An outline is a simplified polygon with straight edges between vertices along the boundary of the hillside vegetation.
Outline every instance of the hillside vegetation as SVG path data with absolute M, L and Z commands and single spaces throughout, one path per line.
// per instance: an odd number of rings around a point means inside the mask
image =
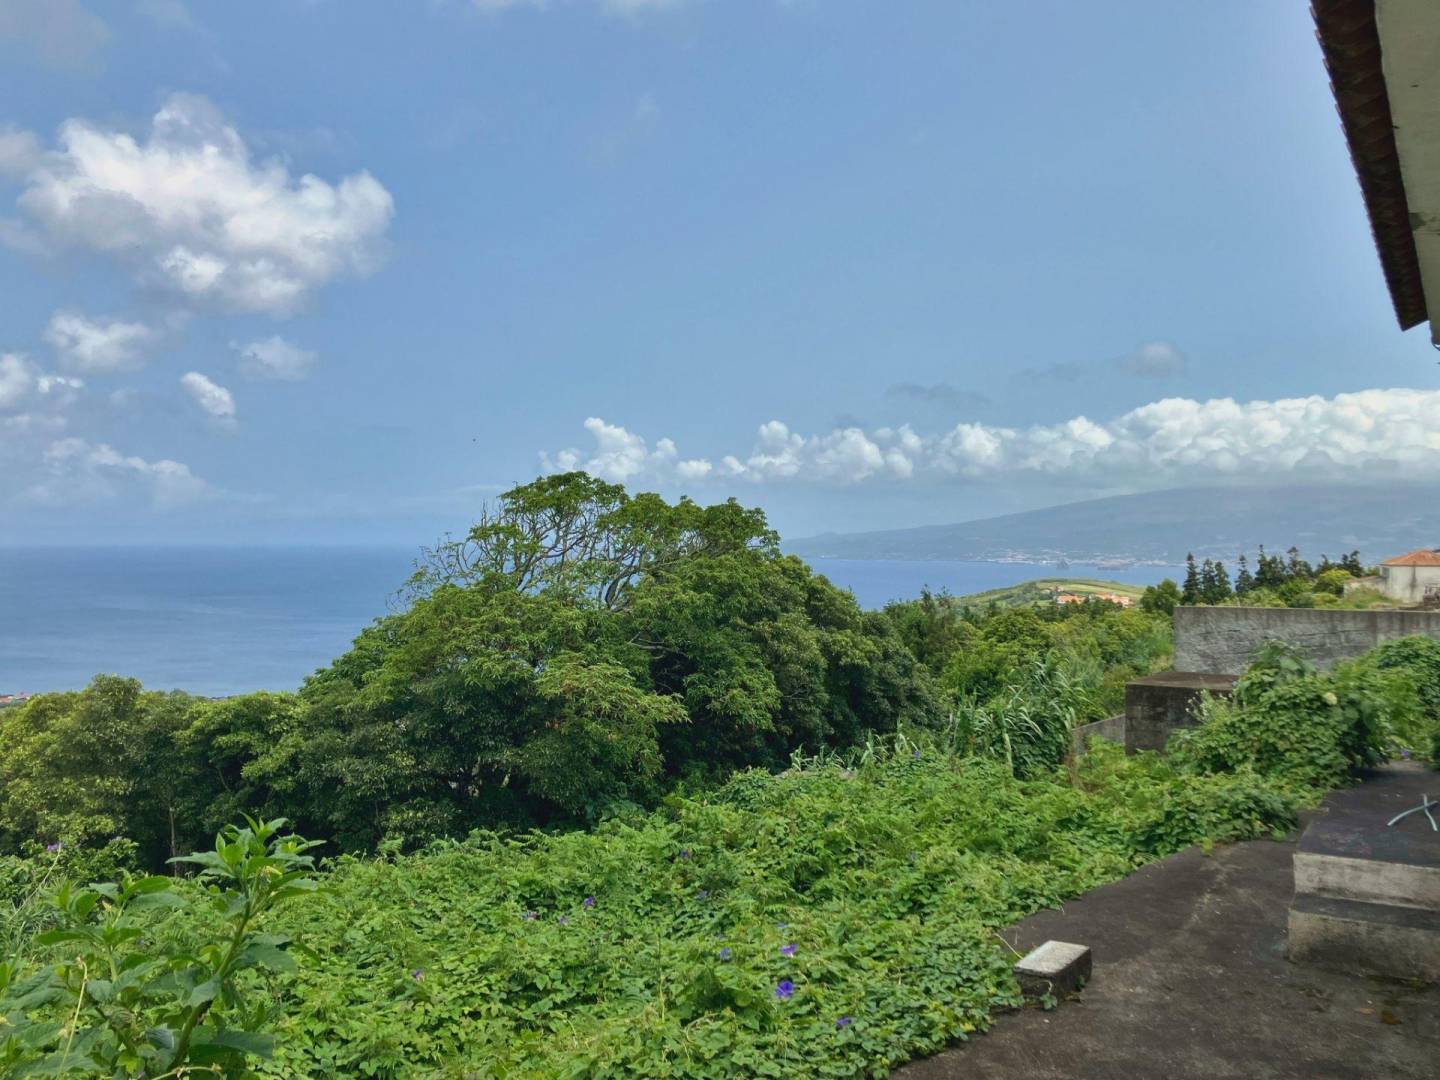
M 380 619 L 296 694 L 255 694 L 219 701 L 145 691 L 135 680 L 103 675 L 82 693 L 41 695 L 0 720 L 0 1075 L 227 1076 L 700 1077 L 869 1076 L 980 1029 L 1018 997 L 996 929 L 1184 846 L 1285 831 L 1302 805 L 1388 753 L 1429 747 L 1440 729 L 1440 644 L 1410 638 L 1325 674 L 1284 653 L 1266 654 L 1204 727 L 1181 736 L 1168 759 L 1098 747 L 1078 763 L 1068 759 L 1073 726 L 1110 710 L 1126 679 L 1164 662 L 1170 643 L 1165 617 L 1100 602 L 983 609 L 931 594 L 869 614 L 777 546 L 761 515 L 735 505 L 668 504 L 572 473 L 513 490 L 465 537 L 425 553 L 404 610 Z

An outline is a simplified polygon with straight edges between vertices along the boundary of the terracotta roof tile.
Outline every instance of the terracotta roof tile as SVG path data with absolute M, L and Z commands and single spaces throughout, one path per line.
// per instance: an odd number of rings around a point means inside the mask
M 1429 566 L 1440 567 L 1440 550 L 1421 549 L 1387 560 L 1381 565 L 1386 566 Z

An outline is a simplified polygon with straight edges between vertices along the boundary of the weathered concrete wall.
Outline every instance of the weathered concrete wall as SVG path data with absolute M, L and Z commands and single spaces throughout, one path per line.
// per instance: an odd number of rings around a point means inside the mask
M 1125 745 L 1126 718 L 1124 713 L 1076 727 L 1072 731 L 1072 754 L 1077 757 L 1085 753 L 1087 741 L 1092 738 L 1101 738 L 1121 745 Z
M 1362 654 L 1383 641 L 1411 635 L 1424 635 L 1440 640 L 1440 611 L 1367 611 L 1188 606 L 1177 608 L 1174 615 L 1175 651 L 1174 666 L 1177 671 L 1234 674 L 1242 673 L 1256 650 L 1268 640 L 1280 640 L 1292 646 L 1321 668 Z
M 1193 726 L 1198 722 L 1197 710 L 1202 696 L 1207 693 L 1227 697 L 1233 690 L 1234 677 L 1226 675 L 1171 671 L 1132 680 L 1126 687 L 1126 705 L 1124 731 L 1124 743 L 1127 753 L 1163 749 L 1171 734 L 1182 728 Z

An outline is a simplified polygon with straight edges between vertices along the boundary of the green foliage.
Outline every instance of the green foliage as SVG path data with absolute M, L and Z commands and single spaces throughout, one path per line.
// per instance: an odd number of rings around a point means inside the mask
M 1173 580 L 1166 578 L 1157 585 L 1146 587 L 1139 602 L 1140 609 L 1145 612 L 1170 617 L 1182 600 L 1180 588 Z
M 1336 606 L 1364 608 L 1385 597 L 1367 590 L 1345 598 L 1345 584 L 1367 574 L 1357 551 L 1346 554 L 1337 564 L 1324 555 L 1316 566 L 1302 558 L 1298 549 L 1291 546 L 1284 557 L 1269 555 L 1261 545 L 1256 560 L 1256 571 L 1252 574 L 1247 556 L 1241 552 L 1236 562 L 1237 571 L 1232 589 L 1227 567 L 1223 561 L 1207 559 L 1197 565 L 1193 555 L 1187 556 L 1187 574 L 1179 602 L 1183 604 L 1213 604 L 1234 603 L 1248 606 L 1308 608 Z
M 614 804 L 652 804 L 680 778 L 718 779 L 745 765 L 781 768 L 795 749 L 846 746 L 868 731 L 895 731 L 899 724 L 935 724 L 941 712 L 927 675 L 882 617 L 862 613 L 852 598 L 779 551 L 762 515 L 730 503 L 703 509 L 686 500 L 672 506 L 654 495 L 635 496 L 579 473 L 540 480 L 507 493 L 468 537 L 432 551 L 414 580 L 411 606 L 367 628 L 350 652 L 306 682 L 293 723 L 242 770 L 249 782 L 269 791 L 311 831 L 325 832 L 346 850 L 369 848 L 386 836 L 417 842 L 488 826 L 594 821 Z
M 0 840 L 9 851 L 18 851 L 26 841 L 63 842 L 76 845 L 101 843 L 120 834 L 138 843 L 143 857 L 151 866 L 176 853 L 171 841 L 171 821 L 187 778 L 174 767 L 171 738 L 189 723 L 195 700 L 182 694 L 146 693 L 137 680 L 99 675 L 84 692 L 39 695 L 0 718 L 5 752 L 0 757 Z
M 1178 765 L 1203 774 L 1251 770 L 1297 789 L 1325 790 L 1343 784 L 1356 770 L 1377 764 L 1388 758 L 1395 728 L 1409 725 L 1418 707 L 1414 687 L 1407 672 L 1378 670 L 1370 659 L 1339 665 L 1332 673 L 1320 673 L 1285 647 L 1272 642 L 1236 684 L 1233 701 L 1212 698 L 1204 704 L 1202 725 L 1174 735 L 1168 749 Z
M 1071 731 L 1089 712 L 1092 696 L 1086 685 L 1052 657 L 1042 653 L 985 704 L 963 699 L 953 715 L 954 751 L 964 756 L 980 756 L 1003 760 L 1008 771 L 1019 777 L 1043 776 L 1054 770 L 1070 751 Z
M 255 973 L 295 971 L 288 936 L 259 930 L 270 911 L 314 890 L 309 842 L 278 834 L 284 819 L 229 828 L 216 838 L 214 850 L 176 860 L 200 867 L 197 887 L 177 887 L 176 878 L 122 876 L 119 882 L 76 888 L 65 882 L 53 897 L 60 925 L 34 936 L 33 949 L 50 960 L 34 971 L 14 963 L 0 964 L 0 1066 L 10 1074 L 38 1075 L 175 1076 L 203 1072 L 237 1076 L 252 1057 L 269 1057 L 274 1041 L 261 1030 L 272 1017 L 263 995 L 256 993 Z
M 1436 740 L 1440 738 L 1440 641 L 1420 636 L 1413 636 L 1384 642 L 1366 656 L 1366 660 L 1379 672 L 1396 679 L 1406 679 L 1415 697 L 1416 708 L 1397 714 L 1389 723 L 1393 744 L 1404 752 L 1429 756 L 1432 761 L 1440 761 L 1436 751 Z
M 1106 664 L 1151 657 L 1159 620 L 1140 612 L 962 618 L 963 632 L 997 647 L 1039 629 L 1043 655 L 1001 682 L 998 698 L 943 728 L 913 728 L 885 739 L 863 734 L 852 751 L 822 750 L 778 773 L 749 769 L 694 797 L 672 792 L 652 811 L 616 806 L 589 831 L 477 832 L 405 855 L 394 841 L 374 857 L 340 856 L 323 873 L 324 891 L 274 917 L 269 909 L 311 887 L 306 843 L 275 837 L 276 823 L 226 832 L 213 851 L 184 860 L 202 867 L 200 883 L 143 877 L 87 890 L 59 887 L 54 925 L 15 934 L 19 956 L 4 965 L 0 1068 L 153 1076 L 171 1068 L 288 1076 L 668 1077 L 869 1076 L 984 1029 L 993 1013 L 1019 1001 L 995 930 L 1186 846 L 1284 834 L 1323 791 L 1382 758 L 1396 727 L 1417 713 L 1437 656 L 1433 644 L 1405 640 L 1324 675 L 1281 647 L 1263 649 L 1228 703 L 1210 702 L 1206 725 L 1175 737 L 1171 756 L 1134 755 L 1098 740 L 1080 760 L 1055 768 Z M 558 698 L 555 715 L 584 754 L 634 760 L 624 741 L 651 722 L 607 713 L 644 708 L 649 694 L 631 670 L 576 649 L 540 667 L 533 693 Z M 308 710 L 255 701 L 217 721 L 226 733 L 304 726 Z M 547 766 L 557 776 L 587 775 L 565 748 Z M 764 668 L 789 688 L 806 686 L 776 660 Z M 430 803 L 401 803 L 419 819 Z M 447 585 L 428 599 L 467 592 Z M 643 608 L 643 583 L 629 602 Z
M 64 882 L 110 880 L 137 866 L 137 845 L 128 839 L 113 838 L 102 847 L 86 848 L 71 844 L 53 843 L 47 847 L 34 842 L 27 842 L 21 855 L 0 855 L 0 957 L 14 955 L 31 936 L 54 925 L 57 913 L 44 899 Z
M 588 832 L 475 835 L 408 855 L 336 859 L 315 899 L 282 912 L 284 930 L 307 944 L 300 964 L 275 972 L 268 992 L 250 975 L 236 980 L 237 1005 L 219 995 L 196 1031 L 263 1030 L 274 1036 L 274 1055 L 248 1067 L 275 1076 L 688 1077 L 865 1076 L 985 1029 L 993 1012 L 1019 1003 L 997 929 L 1190 843 L 1272 834 L 1293 822 L 1294 800 L 1254 777 L 1185 777 L 1152 754 L 1133 759 L 1102 745 L 1080 762 L 1073 783 L 1058 776 L 1020 782 L 996 761 L 959 759 L 900 739 L 844 760 L 793 768 L 777 775 L 751 769 L 698 799 L 671 796 L 658 811 L 608 820 Z M 195 952 L 191 940 L 210 923 L 187 909 L 142 919 L 151 957 Z M 158 997 L 153 1025 L 175 995 Z

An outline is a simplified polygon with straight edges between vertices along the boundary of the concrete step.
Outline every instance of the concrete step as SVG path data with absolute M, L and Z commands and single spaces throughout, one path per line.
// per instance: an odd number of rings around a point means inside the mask
M 1303 894 L 1296 896 L 1288 915 L 1288 947 L 1291 960 L 1329 966 L 1350 971 L 1358 970 L 1391 977 L 1440 980 L 1440 911 L 1339 898 Z
M 1331 799 L 1328 812 L 1312 821 L 1302 837 L 1294 859 L 1296 893 L 1440 910 L 1440 833 L 1433 831 L 1423 814 L 1413 814 L 1392 826 L 1387 825 L 1398 813 L 1420 805 L 1422 797 L 1440 793 L 1440 776 L 1413 763 L 1394 763 L 1366 774 L 1365 782 Z
M 1440 868 L 1403 862 L 1357 858 L 1313 852 L 1298 851 L 1294 857 L 1295 888 L 1297 895 L 1310 895 L 1440 911 Z

